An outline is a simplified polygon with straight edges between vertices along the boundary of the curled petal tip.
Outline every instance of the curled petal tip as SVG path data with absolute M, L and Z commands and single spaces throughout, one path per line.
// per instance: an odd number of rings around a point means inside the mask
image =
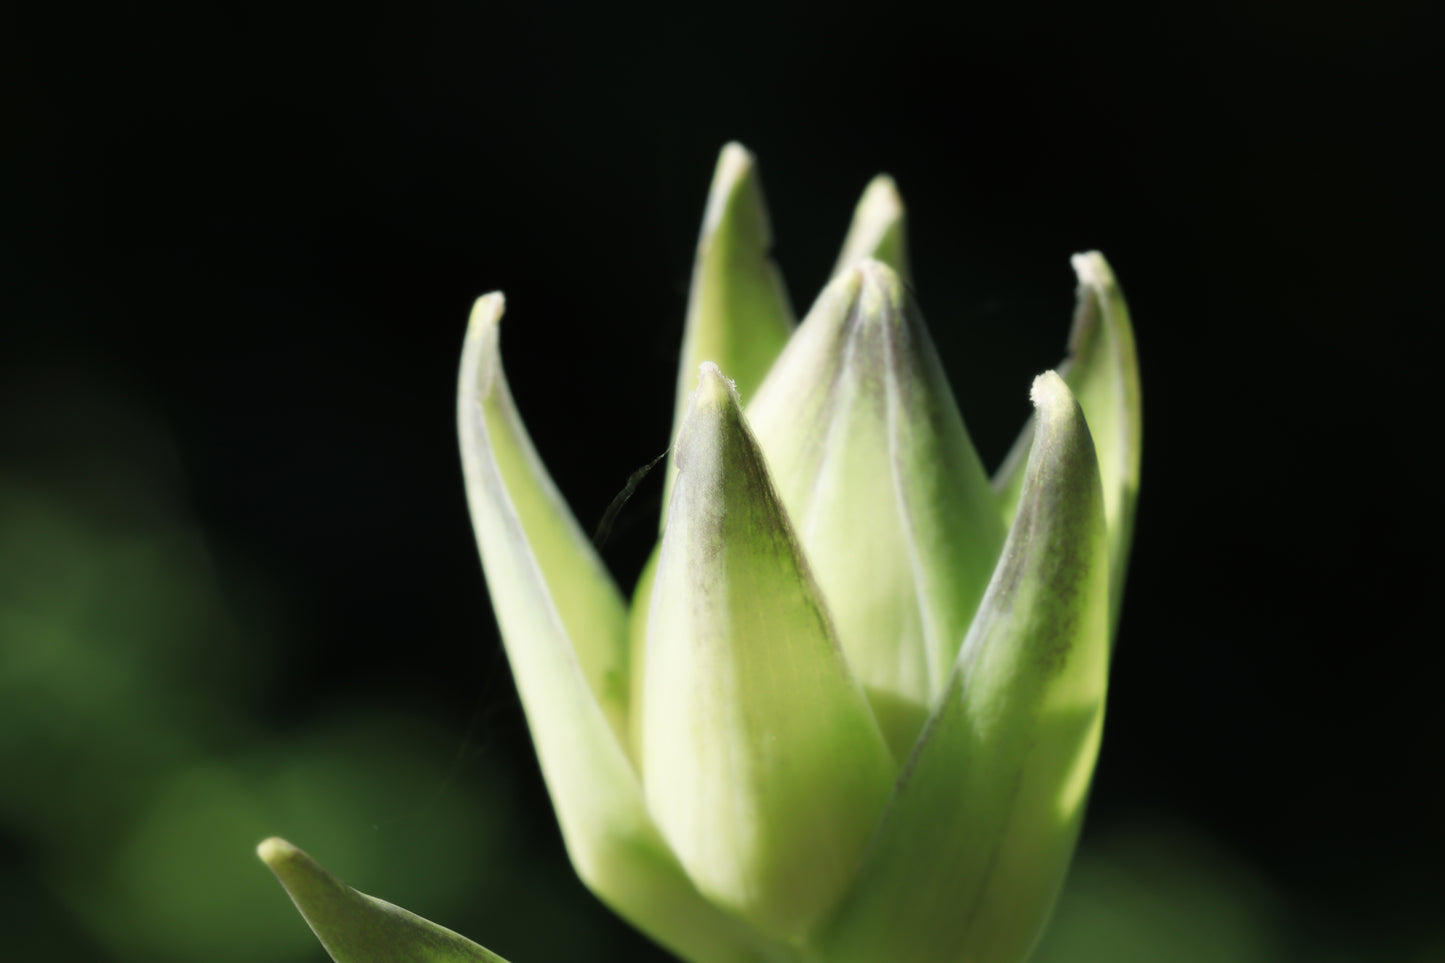
M 469 320 L 469 327 L 473 326 L 494 325 L 499 322 L 505 310 L 505 297 L 502 291 L 494 291 L 479 297 L 474 303 Z
M 459 404 L 470 405 L 490 397 L 500 369 L 499 346 L 499 323 L 505 311 L 505 297 L 499 290 L 482 296 L 476 300 L 470 315 L 465 339 L 460 373 Z
M 1113 273 L 1101 252 L 1094 250 L 1072 255 L 1071 264 L 1080 282 L 1088 286 L 1101 288 L 1112 287 L 1115 283 Z

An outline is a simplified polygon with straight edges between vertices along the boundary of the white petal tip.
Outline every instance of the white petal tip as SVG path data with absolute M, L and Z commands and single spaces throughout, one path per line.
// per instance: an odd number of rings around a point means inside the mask
M 1073 255 L 1070 260 L 1080 284 L 1096 288 L 1110 288 L 1114 283 L 1113 273 L 1103 255 L 1097 251 L 1089 251 Z
M 753 163 L 754 156 L 744 145 L 736 141 L 731 141 L 724 145 L 719 154 L 718 173 L 726 172 L 735 173 L 740 171 Z
M 1072 394 L 1062 378 L 1056 371 L 1050 370 L 1036 377 L 1032 385 L 1030 395 L 1032 403 L 1042 413 L 1056 411 L 1062 406 L 1072 404 L 1073 399 Z
M 891 220 L 903 215 L 903 202 L 895 181 L 890 175 L 883 173 L 874 177 L 866 187 L 858 206 L 860 214 L 870 219 Z
M 723 375 L 719 367 L 714 362 L 705 361 L 700 364 L 698 374 L 698 385 L 696 393 L 696 403 L 721 403 L 736 392 L 735 382 Z

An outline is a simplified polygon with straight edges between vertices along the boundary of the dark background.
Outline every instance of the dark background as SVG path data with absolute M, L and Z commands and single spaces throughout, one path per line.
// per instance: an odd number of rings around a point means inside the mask
M 1440 32 L 1422 4 L 1237 3 L 1122 10 L 989 5 L 925 14 L 898 6 L 638 8 L 436 4 L 321 14 L 234 4 L 7 16 L 1 180 L 0 487 L 11 499 L 0 544 L 0 606 L 27 613 L 0 623 L 0 688 L 10 671 L 0 844 L 13 929 L 56 959 L 216 959 L 203 938 L 278 903 L 275 927 L 299 927 L 248 845 L 283 830 L 363 888 L 438 918 L 523 963 L 572 954 L 560 932 L 575 927 L 593 957 L 650 953 L 571 880 L 489 611 L 463 501 L 453 422 L 456 363 L 471 300 L 494 288 L 508 294 L 504 347 L 514 393 L 540 451 L 585 528 L 595 524 L 630 472 L 665 448 L 692 249 L 717 149 L 735 138 L 758 154 L 783 269 L 800 315 L 826 278 L 859 190 L 885 169 L 904 191 L 918 294 L 982 456 L 996 465 L 1026 415 L 1029 378 L 1061 358 L 1074 294 L 1068 254 L 1103 249 L 1129 294 L 1144 371 L 1145 450 L 1138 532 L 1084 854 L 1100 866 L 1212 879 L 1269 919 L 1274 959 L 1445 959 L 1439 913 L 1443 797 L 1432 468 L 1434 355 L 1422 339 L 1437 310 L 1438 157 Z M 414 766 L 385 799 L 337 788 L 358 810 L 327 851 L 259 800 L 248 811 L 260 830 L 235 850 L 237 879 L 259 878 L 255 906 L 214 897 L 100 921 L 89 908 L 173 875 L 147 863 L 146 825 L 164 838 L 191 791 L 158 789 L 200 766 L 249 787 L 337 716 L 396 719 L 318 753 L 363 768 L 379 744 Z M 466 826 L 474 799 L 497 807 L 486 861 L 447 877 L 462 897 L 409 893 L 404 874 L 352 851 L 451 853 L 426 828 Z M 114 679 L 89 649 L 55 660 L 27 716 L 28 653 L 74 612 L 84 582 L 89 644 L 120 659 L 135 683 L 73 728 L 61 723 Z M 628 587 L 650 546 L 659 486 L 646 484 L 604 553 Z M 180 691 L 131 748 L 185 734 L 188 747 L 147 769 L 104 741 Z M 296 941 L 251 958 L 310 959 Z M 198 943 L 166 942 L 165 929 L 195 924 Z M 171 574 L 205 584 L 178 603 Z M 35 519 L 64 517 L 68 542 Z

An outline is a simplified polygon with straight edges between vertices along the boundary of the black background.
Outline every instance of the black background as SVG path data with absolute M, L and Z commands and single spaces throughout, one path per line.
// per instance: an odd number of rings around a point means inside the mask
M 1422 341 L 1437 312 L 1435 248 L 1439 33 L 1422 4 L 1237 3 L 1122 10 L 988 5 L 924 13 L 889 4 L 804 11 L 794 6 L 424 5 L 330 13 L 232 5 L 7 15 L 3 263 L 0 375 L 13 397 L 63 399 L 104 386 L 149 410 L 175 441 L 189 498 L 206 531 L 228 547 L 237 607 L 258 577 L 286 613 L 286 669 L 258 708 L 281 725 L 321 711 L 338 692 L 422 707 L 470 738 L 507 757 L 544 826 L 550 815 L 491 621 L 463 501 L 452 417 L 456 362 L 471 299 L 494 288 L 508 294 L 504 347 L 513 390 L 543 456 L 585 527 L 593 525 L 632 470 L 664 449 L 692 249 L 717 148 L 735 138 L 758 154 L 782 264 L 800 314 L 826 278 L 858 192 L 877 170 L 894 174 L 909 205 L 915 283 L 983 458 L 996 465 L 1026 413 L 1029 378 L 1061 357 L 1072 301 L 1071 252 L 1103 249 L 1129 294 L 1143 367 L 1146 441 L 1138 531 L 1089 833 L 1156 811 L 1176 815 L 1244 856 L 1297 904 L 1361 939 L 1433 926 L 1444 850 L 1436 605 L 1434 353 Z M 626 586 L 645 555 L 659 493 L 647 485 L 624 516 L 606 556 Z

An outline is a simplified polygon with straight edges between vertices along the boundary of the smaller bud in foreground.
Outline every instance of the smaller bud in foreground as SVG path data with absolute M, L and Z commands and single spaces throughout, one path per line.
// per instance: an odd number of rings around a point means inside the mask
M 394 905 L 358 892 L 328 873 L 307 854 L 283 839 L 273 837 L 262 842 L 257 849 L 258 856 L 275 874 L 332 959 L 338 963 L 507 963 L 503 958 L 438 925 Z

